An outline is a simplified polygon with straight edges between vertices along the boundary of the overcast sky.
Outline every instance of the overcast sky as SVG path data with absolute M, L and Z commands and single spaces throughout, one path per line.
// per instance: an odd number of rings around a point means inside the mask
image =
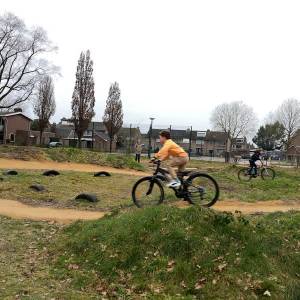
M 120 85 L 126 123 L 148 124 L 150 116 L 156 118 L 156 124 L 176 124 L 184 126 L 192 124 L 196 129 L 205 129 L 210 126 L 209 117 L 213 107 L 223 102 L 242 100 L 253 107 L 261 121 L 269 111 L 274 109 L 285 99 L 292 97 L 300 99 L 300 1 L 252 0 L 253 1 L 233 0 L 181 0 L 87 0 L 81 1 L 69 0 L 0 0 L 0 13 L 11 12 L 19 16 L 29 25 L 40 25 L 47 31 L 50 39 L 58 46 L 59 50 L 53 57 L 53 62 L 61 68 L 62 77 L 55 80 L 57 107 L 56 115 L 53 120 L 58 121 L 62 116 L 70 117 L 70 103 L 74 85 L 77 60 L 82 50 L 90 49 L 94 65 L 96 104 L 96 119 L 101 120 L 109 87 L 113 81 L 118 81 Z

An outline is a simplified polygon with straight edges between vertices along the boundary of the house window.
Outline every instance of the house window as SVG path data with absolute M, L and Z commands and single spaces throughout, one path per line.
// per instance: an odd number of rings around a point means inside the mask
M 198 131 L 197 133 L 197 137 L 205 137 L 206 135 L 206 131 Z
M 16 134 L 12 133 L 10 135 L 10 142 L 15 142 L 15 135 Z
M 199 145 L 204 145 L 204 140 L 196 140 L 196 144 Z

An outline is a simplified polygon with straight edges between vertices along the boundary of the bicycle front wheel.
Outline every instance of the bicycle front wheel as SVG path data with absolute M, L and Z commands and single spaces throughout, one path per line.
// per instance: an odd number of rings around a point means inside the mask
M 162 185 L 159 180 L 156 179 L 150 176 L 142 178 L 136 182 L 132 190 L 132 198 L 135 205 L 140 208 L 145 207 L 161 204 L 163 202 L 164 198 L 164 190 Z
M 275 177 L 275 171 L 273 169 L 269 168 L 264 168 L 261 172 L 261 176 L 263 180 L 273 180 Z
M 252 177 L 249 173 L 249 169 L 247 168 L 241 168 L 243 169 L 239 170 L 238 175 L 239 180 L 242 181 L 247 182 L 245 181 L 250 181 Z
M 192 204 L 201 205 L 199 206 L 209 207 L 215 204 L 219 197 L 219 187 L 215 179 L 210 176 L 211 175 L 199 173 L 192 174 L 187 180 L 187 195 L 188 193 L 187 200 Z

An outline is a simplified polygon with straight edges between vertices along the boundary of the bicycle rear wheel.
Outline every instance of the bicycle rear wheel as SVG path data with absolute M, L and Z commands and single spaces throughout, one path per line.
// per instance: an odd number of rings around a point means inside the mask
M 215 204 L 219 197 L 219 187 L 217 183 L 214 178 L 207 174 L 197 173 L 191 175 L 187 180 L 187 191 L 188 195 L 186 199 L 188 201 L 192 204 L 198 205 L 206 207 L 209 207 Z
M 164 191 L 163 187 L 160 182 L 160 181 L 150 176 L 148 177 L 144 177 L 137 181 L 133 187 L 132 192 L 132 198 L 135 205 L 140 208 L 145 207 L 161 204 L 163 202 L 164 198 Z
M 249 173 L 249 168 L 241 168 L 243 169 L 239 170 L 238 175 L 239 180 L 242 181 L 247 182 L 245 181 L 250 181 L 252 177 Z
M 269 168 L 264 168 L 261 172 L 261 176 L 263 180 L 273 180 L 275 177 L 275 171 L 273 169 Z

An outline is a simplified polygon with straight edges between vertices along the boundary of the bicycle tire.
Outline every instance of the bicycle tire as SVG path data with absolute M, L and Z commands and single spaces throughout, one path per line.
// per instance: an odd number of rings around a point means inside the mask
M 194 174 L 190 175 L 186 181 L 188 183 L 192 181 L 194 179 L 198 177 L 198 178 L 200 177 L 208 179 L 213 185 L 215 189 L 214 195 L 212 199 L 206 204 L 200 204 L 200 206 L 205 207 L 210 207 L 214 205 L 217 201 L 219 199 L 220 189 L 219 191 L 219 186 L 216 180 L 211 176 L 207 174 L 203 173 L 192 173 Z M 191 204 L 195 205 L 198 203 L 195 203 L 189 195 L 185 200 L 186 200 Z M 188 184 L 187 188 L 191 185 L 189 184 Z
M 238 173 L 238 177 L 240 181 L 245 182 L 250 181 L 252 177 L 250 174 L 248 174 L 249 168 L 243 168 L 241 169 L 240 169 Z M 247 175 L 245 175 L 246 173 Z
M 276 175 L 275 171 L 271 168 L 267 167 L 268 168 L 264 168 L 261 172 L 261 176 L 263 180 L 267 180 L 266 179 L 271 177 L 271 178 L 273 181 Z M 267 171 L 270 172 L 271 176 L 267 175 L 264 175 Z
M 140 208 L 144 207 L 138 199 L 136 194 L 138 186 L 142 183 L 149 180 L 150 184 L 153 183 L 153 185 L 157 185 L 159 187 L 160 195 L 157 200 L 156 203 L 156 205 L 158 205 L 162 203 L 164 199 L 164 191 L 163 187 L 161 183 L 158 179 L 152 177 L 152 176 L 148 176 L 140 179 L 135 183 L 132 189 L 132 199 L 135 205 L 139 208 Z M 149 187 L 150 189 L 150 186 Z M 153 187 L 152 188 L 153 190 Z M 152 194 L 152 191 L 151 192 Z

